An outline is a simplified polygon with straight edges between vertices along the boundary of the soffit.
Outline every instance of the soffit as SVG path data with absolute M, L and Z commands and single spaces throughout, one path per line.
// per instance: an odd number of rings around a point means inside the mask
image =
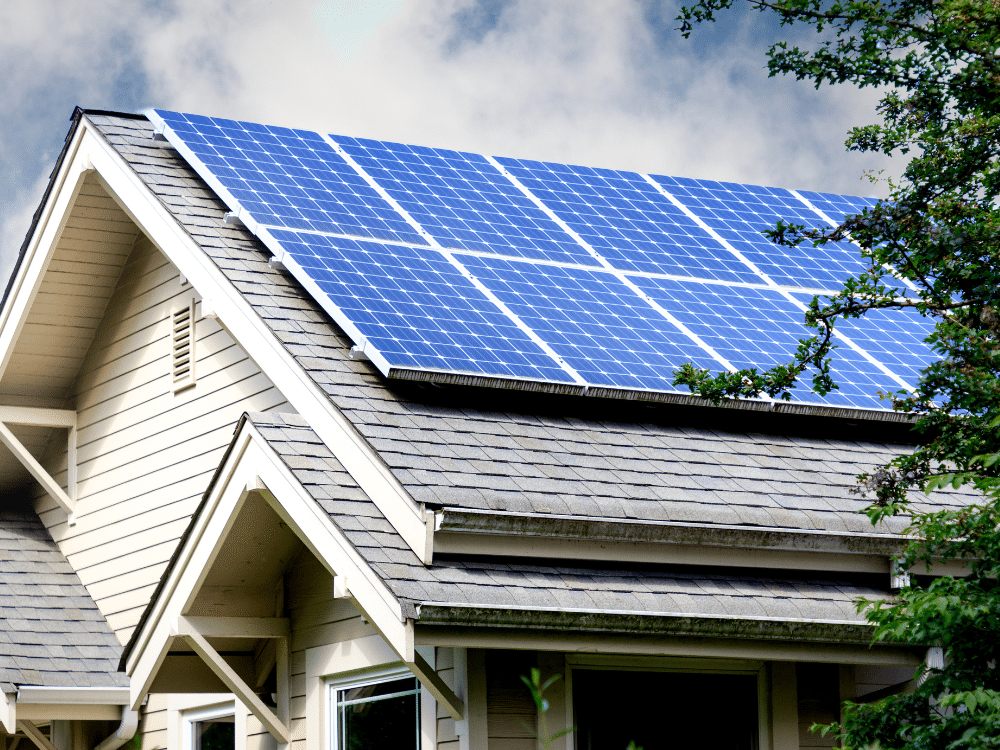
M 139 231 L 135 224 L 102 187 L 93 171 L 84 180 L 16 343 L 8 366 L 0 380 L 0 404 L 65 409 L 80 369 L 132 250 Z M 28 472 L 6 448 L 0 450 L 0 489 L 22 485 L 29 480 Z M 42 456 L 54 432 L 51 428 L 12 426 L 13 433 L 35 457 Z

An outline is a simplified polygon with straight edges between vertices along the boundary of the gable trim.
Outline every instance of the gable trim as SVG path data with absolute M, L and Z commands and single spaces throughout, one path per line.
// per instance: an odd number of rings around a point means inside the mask
M 309 415 L 312 428 L 334 453 L 362 489 L 368 494 L 411 549 L 426 563 L 432 559 L 433 515 L 416 503 L 373 448 L 267 328 L 253 309 L 191 236 L 89 120 L 84 117 L 80 146 L 73 161 L 92 165 L 102 186 L 203 297 L 210 297 L 219 321 L 299 413 Z
M 131 707 L 137 707 L 148 691 L 177 633 L 177 623 L 194 601 L 250 492 L 258 493 L 330 572 L 349 577 L 357 606 L 405 663 L 414 664 L 413 626 L 402 606 L 317 503 L 308 494 L 253 426 L 244 418 L 238 426 L 233 442 L 213 483 L 192 520 L 191 525 L 164 577 L 164 582 L 147 609 L 147 614 L 126 649 L 123 665 L 131 680 Z

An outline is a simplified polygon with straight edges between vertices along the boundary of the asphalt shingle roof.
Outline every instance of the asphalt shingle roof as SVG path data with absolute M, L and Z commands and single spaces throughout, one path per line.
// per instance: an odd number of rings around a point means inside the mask
M 143 119 L 90 114 L 93 123 L 218 266 L 283 345 L 376 450 L 415 499 L 433 506 L 640 520 L 725 524 L 848 532 L 871 532 L 867 519 L 858 513 L 868 501 L 849 493 L 857 474 L 885 462 L 905 447 L 856 439 L 799 437 L 660 423 L 652 416 L 646 421 L 633 405 L 621 404 L 622 416 L 594 414 L 597 405 L 581 396 L 574 408 L 539 408 L 539 398 L 500 390 L 470 398 L 468 392 L 387 381 L 369 362 L 349 358 L 352 343 L 292 277 L 267 265 L 270 253 L 246 228 L 224 224 L 225 206 L 167 142 L 154 140 L 152 124 Z M 898 534 L 907 522 L 900 517 L 878 530 Z M 942 493 L 934 497 L 938 506 L 949 497 Z
M 28 503 L 8 498 L 0 506 L 0 683 L 17 686 L 80 687 L 128 687 L 127 677 L 117 671 L 121 647 L 106 621 L 76 574 Z
M 848 581 L 788 575 L 766 576 L 735 572 L 690 572 L 650 568 L 617 569 L 563 564 L 506 563 L 499 561 L 448 560 L 424 566 L 378 509 L 300 415 L 282 413 L 248 414 L 248 419 L 391 590 L 413 613 L 433 607 L 439 620 L 441 610 L 471 610 L 477 608 L 496 610 L 583 610 L 610 613 L 716 619 L 818 621 L 859 624 L 865 622 L 857 613 L 853 601 L 859 596 L 882 598 L 888 593 Z

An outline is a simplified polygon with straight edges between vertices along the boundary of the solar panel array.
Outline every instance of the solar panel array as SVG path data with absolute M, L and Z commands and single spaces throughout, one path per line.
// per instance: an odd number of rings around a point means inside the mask
M 805 308 L 815 294 L 830 293 L 865 267 L 856 247 L 844 242 L 821 247 L 777 247 L 760 234 L 780 220 L 819 227 L 872 204 L 871 199 L 486 156 L 155 110 L 150 117 L 164 135 L 387 376 L 507 383 L 511 386 L 649 397 L 681 391 L 671 383 L 676 369 L 687 362 L 716 371 L 747 367 L 765 368 L 790 361 L 799 339 L 814 333 L 802 325 Z M 933 355 L 923 340 L 932 326 L 924 318 L 880 313 L 840 324 L 833 373 L 841 389 L 822 398 L 802 387 L 793 394 L 796 401 L 861 408 L 887 408 L 874 394 L 912 386 Z

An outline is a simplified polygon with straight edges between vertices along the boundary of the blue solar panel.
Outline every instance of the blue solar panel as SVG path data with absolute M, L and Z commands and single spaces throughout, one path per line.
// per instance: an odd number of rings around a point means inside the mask
M 759 276 L 722 246 L 692 219 L 637 173 L 504 158 L 496 159 L 502 165 L 614 267 L 621 270 L 671 274 L 732 281 L 760 282 Z
M 392 367 L 403 369 L 438 369 L 520 379 L 573 382 L 569 375 L 479 290 L 436 250 L 378 243 L 284 230 L 271 230 L 292 261 L 301 268 L 342 315 L 370 342 Z
M 877 199 L 798 190 L 798 194 L 807 200 L 816 208 L 824 213 L 834 222 L 841 223 L 847 214 L 859 214 L 866 208 L 872 207 L 877 203 Z
M 473 250 L 512 256 L 597 266 L 597 261 L 484 157 L 474 154 L 338 136 L 331 136 L 403 209 L 443 246 L 448 248 Z
M 735 367 L 765 369 L 792 361 L 799 340 L 818 333 L 803 326 L 804 312 L 781 293 L 770 289 L 746 288 L 635 276 L 633 281 L 648 295 L 676 317 Z M 833 375 L 840 388 L 823 398 L 808 392 L 810 374 L 792 394 L 793 400 L 836 404 L 866 408 L 885 408 L 874 394 L 879 388 L 893 390 L 899 386 L 882 371 L 842 343 L 834 356 Z
M 178 150 L 255 232 L 385 373 L 413 370 L 567 384 L 578 383 L 559 363 L 559 356 L 592 387 L 677 393 L 672 381 L 676 369 L 687 362 L 718 372 L 721 357 L 736 367 L 766 368 L 792 360 L 798 340 L 815 333 L 802 325 L 803 312 L 783 294 L 764 285 L 761 273 L 787 288 L 804 304 L 816 289 L 834 290 L 865 266 L 856 248 L 845 243 L 789 248 L 774 246 L 760 233 L 781 220 L 813 227 L 825 225 L 819 211 L 835 222 L 872 204 L 873 199 L 809 192 L 799 193 L 816 211 L 788 190 L 656 176 L 662 191 L 637 173 L 483 156 L 159 111 L 151 116 Z M 930 320 L 896 312 L 871 312 L 863 321 L 841 321 L 837 328 L 891 372 L 913 384 L 934 355 L 922 340 L 932 328 Z M 834 376 L 842 388 L 822 399 L 804 387 L 793 392 L 795 400 L 868 408 L 887 408 L 874 392 L 899 389 L 891 376 L 843 343 L 834 357 Z M 426 236 L 451 249 L 475 278 L 470 281 Z M 603 269 L 591 249 L 619 272 Z M 645 296 L 621 280 L 624 271 Z M 408 222 L 406 213 L 428 233 L 423 235 Z
M 626 389 L 676 391 L 672 383 L 673 371 L 685 362 L 694 361 L 698 367 L 721 369 L 718 363 L 691 339 L 611 273 L 564 267 L 556 267 L 482 256 L 462 256 L 462 264 L 591 385 Z
M 426 244 L 417 232 L 318 134 L 313 132 L 155 110 L 175 138 L 203 163 L 212 176 L 237 204 L 230 209 L 244 209 L 252 220 L 266 226 L 283 227 Z
M 924 340 L 932 331 L 934 322 L 912 310 L 870 310 L 864 317 L 857 319 L 838 319 L 834 327 L 912 386 L 916 385 L 921 370 L 937 359 L 932 349 Z M 813 296 L 794 292 L 793 296 L 807 304 Z M 898 386 L 888 384 L 884 390 L 899 390 Z
M 821 218 L 787 190 L 782 189 L 653 175 L 655 180 L 778 284 L 819 289 L 837 289 L 848 277 L 863 271 L 864 265 L 857 248 L 847 243 L 832 243 L 816 249 L 809 242 L 794 248 L 772 244 L 761 232 L 774 227 L 779 219 L 808 227 L 827 226 Z

